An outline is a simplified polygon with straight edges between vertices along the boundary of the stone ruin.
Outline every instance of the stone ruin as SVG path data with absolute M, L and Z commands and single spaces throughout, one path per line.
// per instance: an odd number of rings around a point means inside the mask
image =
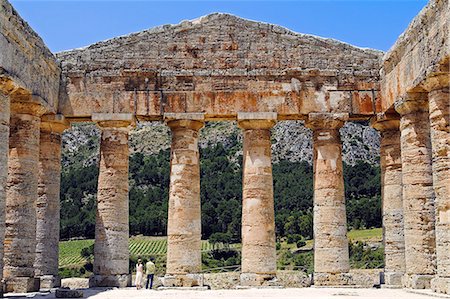
M 367 120 L 381 132 L 381 158 L 385 260 L 385 284 L 391 287 L 430 288 L 437 292 L 450 294 L 450 229 L 449 28 L 450 12 L 448 0 L 431 0 L 387 53 L 359 48 L 330 39 L 295 33 L 278 26 L 246 20 L 226 14 L 214 14 L 175 25 L 167 25 L 94 44 L 90 46 L 53 55 L 37 35 L 6 0 L 0 0 L 0 236 L 0 263 L 6 292 L 25 292 L 59 285 L 58 270 L 59 208 L 61 133 L 74 122 L 95 121 L 101 130 L 101 135 L 95 240 L 94 276 L 90 279 L 90 286 L 128 286 L 131 282 L 128 261 L 128 136 L 136 121 L 165 121 L 172 133 L 170 191 L 169 197 L 167 271 L 164 281 L 166 286 L 195 286 L 201 284 L 201 222 L 198 135 L 205 122 L 236 120 L 244 134 L 241 286 L 260 286 L 276 277 L 276 262 L 270 130 L 277 121 L 303 120 L 313 132 L 314 154 L 314 284 L 321 286 L 351 285 L 355 283 L 350 274 L 342 164 L 342 147 L 338 130 L 348 121 Z

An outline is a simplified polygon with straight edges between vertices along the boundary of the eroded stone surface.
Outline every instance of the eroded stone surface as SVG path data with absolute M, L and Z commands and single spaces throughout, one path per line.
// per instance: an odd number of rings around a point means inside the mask
M 199 131 L 205 123 L 201 120 L 183 119 L 178 120 L 169 120 L 166 124 L 170 127 L 172 134 L 171 164 L 169 196 L 168 219 L 168 227 L 167 268 L 166 272 L 167 280 L 167 286 L 195 286 L 201 284 L 191 274 L 201 273 L 201 214 L 200 191 L 200 174 L 198 141 Z
M 9 145 L 8 173 L 6 207 L 6 227 L 4 247 L 4 275 L 7 291 L 21 291 L 24 287 L 30 292 L 34 283 L 34 266 L 36 243 L 36 209 L 35 202 L 38 196 L 38 186 L 39 150 L 40 120 L 42 107 L 30 104 L 26 105 L 11 103 L 11 127 Z M 29 281 L 23 286 L 17 283 L 18 279 Z
M 61 71 L 57 62 L 54 56 L 46 46 L 42 40 L 25 21 L 21 18 L 17 12 L 7 0 L 0 0 L 0 89 L 11 92 L 10 88 L 21 89 L 21 92 L 38 96 L 43 99 L 45 104 L 53 113 L 57 111 L 59 90 L 60 76 Z
M 429 112 L 433 165 L 433 183 L 436 199 L 436 243 L 437 281 L 432 284 L 433 289 L 441 293 L 445 293 L 450 294 L 450 120 L 450 97 L 448 83 L 448 75 L 447 77 L 447 86 L 429 92 Z
M 405 251 L 404 232 L 403 209 L 402 180 L 402 168 L 400 142 L 399 120 L 395 115 L 391 119 L 387 118 L 382 120 L 377 121 L 371 125 L 381 132 L 380 156 L 382 195 L 382 216 L 384 237 L 383 235 L 385 263 L 385 284 L 391 286 L 402 286 L 401 280 L 405 270 Z
M 61 134 L 69 126 L 63 121 L 63 117 L 59 120 L 53 116 L 43 117 L 41 122 L 40 135 L 39 171 L 38 188 L 38 196 L 36 202 L 36 256 L 34 265 L 35 269 L 35 275 L 41 278 L 41 289 L 49 289 L 55 287 L 60 286 L 60 279 L 58 275 L 59 244 L 60 196 L 61 158 Z
M 378 95 L 378 71 L 382 52 L 358 48 L 334 40 L 296 33 L 275 25 L 256 22 L 225 14 L 212 14 L 193 21 L 185 21 L 180 24 L 163 26 L 98 43 L 83 49 L 78 49 L 57 54 L 64 71 L 62 87 L 67 93 L 61 100 L 61 110 L 64 115 L 76 117 L 90 115 L 94 112 L 135 112 L 138 117 L 148 119 L 161 119 L 164 113 L 204 112 L 207 119 L 235 119 L 238 112 L 275 111 L 282 118 L 297 119 L 303 114 L 311 112 L 345 112 L 354 115 L 371 115 Z
M 98 183 L 94 254 L 94 274 L 90 281 L 90 286 L 111 286 L 124 287 L 130 285 L 131 281 L 131 276 L 129 273 L 129 250 L 128 246 L 129 230 L 129 212 L 128 193 L 129 189 L 128 176 L 129 155 L 128 142 L 128 135 L 130 122 L 126 121 L 103 121 L 98 123 L 101 129 L 100 160 L 100 165 Z
M 0 93 L 0 240 L 5 240 L 4 239 L 5 231 L 5 222 L 6 192 L 6 188 L 8 173 L 8 163 L 9 141 L 9 134 L 10 112 L 10 99 L 1 92 Z M 4 242 L 2 241 L 0 244 L 0 282 L 3 278 L 3 262 Z M 4 288 L 0 287 L 0 297 L 2 296 Z
M 314 237 L 315 241 L 314 248 L 314 280 L 316 285 L 345 285 L 351 283 L 346 274 L 350 270 L 347 231 L 342 157 L 342 147 L 338 129 L 344 125 L 345 116 L 325 115 L 312 115 L 305 124 L 313 130 L 314 168 Z
M 400 116 L 402 173 L 403 191 L 404 226 L 406 274 L 403 284 L 407 287 L 418 288 L 429 287 L 429 281 L 435 273 L 436 269 L 435 205 L 435 197 L 433 189 L 433 182 L 431 162 L 431 151 L 429 118 L 427 94 L 410 94 L 404 101 L 396 103 L 396 109 Z
M 255 119 L 246 114 L 247 119 L 240 119 L 238 124 L 243 130 L 243 173 L 242 224 L 242 256 L 241 285 L 248 286 L 256 286 L 265 285 L 275 277 L 276 269 L 275 227 L 271 150 L 270 129 L 275 125 L 276 115 L 271 117 L 263 115 L 266 118 L 258 119 L 258 114 Z

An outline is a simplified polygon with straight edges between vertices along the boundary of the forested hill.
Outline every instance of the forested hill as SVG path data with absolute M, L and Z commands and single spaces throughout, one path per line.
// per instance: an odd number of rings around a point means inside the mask
M 202 131 L 200 141 L 201 173 L 202 227 L 203 238 L 208 238 L 213 234 L 235 241 L 240 241 L 241 201 L 241 187 L 242 135 L 234 122 L 208 123 Z M 312 238 L 312 200 L 313 192 L 311 159 L 312 155 L 311 133 L 299 122 L 280 122 L 272 131 L 273 169 L 277 236 L 282 237 L 301 235 L 306 238 Z M 166 231 L 168 190 L 169 180 L 170 133 L 164 125 L 141 124 L 132 133 L 130 139 L 130 228 L 130 234 L 164 235 Z M 72 130 L 65 133 L 63 139 L 63 168 L 61 194 L 61 237 L 65 239 L 77 237 L 93 238 L 95 221 L 95 201 L 98 170 L 98 141 L 99 131 L 92 125 L 75 125 Z M 379 138 L 375 131 L 363 124 L 347 124 L 341 131 L 343 143 L 348 220 L 350 227 L 381 227 L 380 202 L 380 180 L 378 164 Z

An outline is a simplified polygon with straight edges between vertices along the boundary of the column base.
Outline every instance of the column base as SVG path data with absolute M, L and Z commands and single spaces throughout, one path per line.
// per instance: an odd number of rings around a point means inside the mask
M 436 277 L 431 280 L 431 289 L 435 292 L 437 293 L 448 294 L 450 295 L 450 277 Z
M 56 288 L 61 286 L 61 278 L 57 275 L 44 275 L 37 277 L 40 281 L 40 290 L 49 290 L 53 288 Z
M 314 286 L 342 286 L 353 285 L 353 283 L 352 274 L 348 273 L 334 273 L 336 274 L 328 273 L 319 273 L 315 272 L 313 278 L 313 282 Z
M 116 275 L 92 275 L 89 279 L 89 287 L 116 287 L 123 288 L 131 286 L 132 276 L 131 274 L 118 274 Z
M 407 288 L 416 289 L 430 289 L 431 287 L 431 280 L 436 277 L 434 276 L 436 275 L 422 274 L 405 274 L 402 279 L 403 287 Z
M 403 288 L 402 280 L 404 275 L 404 273 L 402 272 L 385 272 L 383 273 L 384 279 L 384 285 L 389 288 Z
M 34 292 L 39 290 L 39 285 L 40 281 L 39 278 L 29 277 L 12 277 L 14 278 L 9 278 L 5 279 L 5 292 L 8 293 L 10 292 L 15 293 L 21 293 Z
M 247 287 L 274 287 L 279 286 L 275 273 L 264 274 L 252 273 L 241 273 L 240 276 L 240 286 Z
M 202 287 L 203 285 L 203 275 L 201 274 L 177 274 L 173 275 L 169 274 L 166 274 L 162 280 L 162 283 L 164 287 L 183 287 L 187 288 L 194 287 Z

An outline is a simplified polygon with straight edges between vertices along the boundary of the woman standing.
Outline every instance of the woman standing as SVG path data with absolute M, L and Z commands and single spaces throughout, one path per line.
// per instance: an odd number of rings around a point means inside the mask
M 135 283 L 136 287 L 138 290 L 142 288 L 143 270 L 143 264 L 141 259 L 138 259 L 138 261 L 136 265 L 136 276 Z

